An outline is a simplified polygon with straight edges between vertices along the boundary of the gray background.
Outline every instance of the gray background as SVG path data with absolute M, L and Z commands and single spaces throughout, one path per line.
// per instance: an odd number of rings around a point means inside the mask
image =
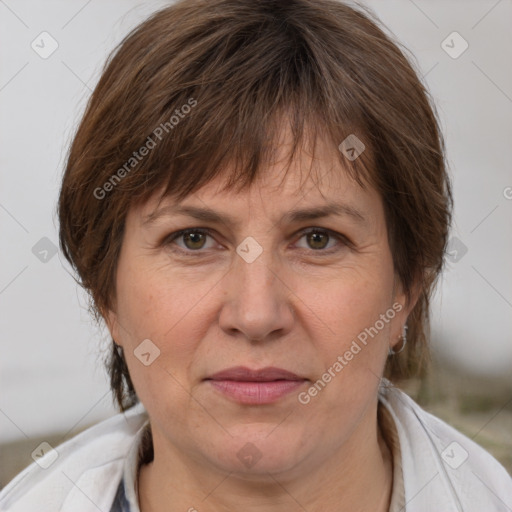
M 1 176 L 0 199 L 1 252 L 0 271 L 0 443 L 33 438 L 48 433 L 72 433 L 114 412 L 102 362 L 108 331 L 97 331 L 87 312 L 87 299 L 74 281 L 60 251 L 52 256 L 51 247 L 59 245 L 55 206 L 67 148 L 108 53 L 129 30 L 166 2 L 75 0 L 70 1 L 0 0 L 0 170 Z M 418 68 L 438 104 L 446 139 L 456 201 L 452 247 L 456 249 L 443 276 L 433 304 L 433 348 L 437 358 L 472 375 L 488 378 L 501 377 L 510 383 L 512 378 L 512 156 L 511 131 L 512 111 L 512 30 L 512 1 L 470 1 L 382 0 L 366 2 L 404 45 L 416 56 Z M 440 44 L 455 30 L 470 44 L 467 50 L 455 60 L 447 54 Z M 58 50 L 43 60 L 30 45 L 45 30 L 58 42 Z M 453 51 L 460 49 L 460 41 L 448 39 Z

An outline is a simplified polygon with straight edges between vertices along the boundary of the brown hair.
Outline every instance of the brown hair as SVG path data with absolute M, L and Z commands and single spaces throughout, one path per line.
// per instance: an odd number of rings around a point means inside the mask
M 434 105 L 407 56 L 364 7 L 354 8 L 336 0 L 183 0 L 152 15 L 125 38 L 107 62 L 70 147 L 58 205 L 61 249 L 91 297 L 90 308 L 97 321 L 116 305 L 115 276 L 123 235 L 125 217 L 130 207 L 141 204 L 158 191 L 182 199 L 230 168 L 226 188 L 250 186 L 264 165 L 270 161 L 282 118 L 288 119 L 294 136 L 289 164 L 297 149 L 321 135 L 335 147 L 354 133 L 367 148 L 355 161 L 339 150 L 339 161 L 362 186 L 373 185 L 383 198 L 395 272 L 410 299 L 413 283 L 420 283 L 421 294 L 408 319 L 408 343 L 404 352 L 388 359 L 385 375 L 396 381 L 419 373 L 428 357 L 429 301 L 441 269 L 451 217 L 452 193 L 445 165 L 444 146 Z M 121 349 L 114 342 L 107 365 L 115 398 L 122 411 L 138 401 Z

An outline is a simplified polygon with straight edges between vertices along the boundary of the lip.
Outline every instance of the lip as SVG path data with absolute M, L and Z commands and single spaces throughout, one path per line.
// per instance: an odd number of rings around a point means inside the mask
M 307 379 L 299 376 L 292 372 L 280 368 L 270 367 L 255 370 L 245 367 L 239 366 L 226 369 L 216 373 L 205 380 L 213 387 L 227 397 L 232 399 L 239 403 L 257 405 L 273 403 L 300 387 Z
M 224 380 L 254 382 L 265 382 L 279 380 L 305 380 L 305 379 L 289 371 L 275 367 L 266 367 L 254 370 L 243 366 L 238 366 L 223 370 L 214 374 L 207 379 L 210 380 Z

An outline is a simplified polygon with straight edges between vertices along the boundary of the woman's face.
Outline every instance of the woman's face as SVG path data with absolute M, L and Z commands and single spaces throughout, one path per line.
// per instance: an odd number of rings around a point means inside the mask
M 178 204 L 169 198 L 159 206 L 168 208 L 150 222 L 144 222 L 156 207 L 157 197 L 129 212 L 117 273 L 117 308 L 107 316 L 113 338 L 122 346 L 134 386 L 151 419 L 156 457 L 159 449 L 203 468 L 246 474 L 304 472 L 343 452 L 353 450 L 376 430 L 377 392 L 389 347 L 397 342 L 407 315 L 400 287 L 395 282 L 382 201 L 374 189 L 363 190 L 344 172 L 327 146 L 319 148 L 315 174 L 300 173 L 298 167 L 309 168 L 311 159 L 303 153 L 283 180 L 283 167 L 278 163 L 264 170 L 261 181 L 242 193 L 219 191 L 223 182 L 217 179 Z M 235 367 L 257 370 L 270 367 L 293 373 L 296 377 L 275 370 L 255 375 L 235 371 L 212 379 L 216 373 Z M 186 228 L 189 232 L 173 239 L 173 234 Z

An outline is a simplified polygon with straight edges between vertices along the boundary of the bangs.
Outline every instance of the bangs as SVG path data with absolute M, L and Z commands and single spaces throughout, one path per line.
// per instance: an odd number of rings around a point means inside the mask
M 147 201 L 156 191 L 161 191 L 160 198 L 171 197 L 179 201 L 221 176 L 224 182 L 222 190 L 239 192 L 253 184 L 267 169 L 277 164 L 284 170 L 283 181 L 290 169 L 300 174 L 302 184 L 314 172 L 319 140 L 333 148 L 329 155 L 334 155 L 340 172 L 346 172 L 363 187 L 370 179 L 369 151 L 354 161 L 348 160 L 338 148 L 340 142 L 353 133 L 354 129 L 350 127 L 341 127 L 333 134 L 325 124 L 325 119 L 315 113 L 307 117 L 294 104 L 283 110 L 274 110 L 274 116 L 262 122 L 254 113 L 240 125 L 240 119 L 226 116 L 209 119 L 201 126 L 192 119 L 187 127 L 183 126 L 183 133 L 164 141 L 154 150 L 153 161 L 148 160 L 146 169 L 140 171 L 135 184 L 125 183 L 132 196 L 131 205 L 136 206 Z M 308 155 L 309 170 L 303 178 L 302 154 Z M 202 115 L 199 111 L 191 115 Z M 201 133 L 195 132 L 198 126 Z M 235 110 L 239 105 L 232 105 Z
M 121 195 L 126 205 L 135 206 L 145 202 L 158 191 L 181 200 L 222 174 L 226 182 L 225 188 L 239 191 L 252 184 L 264 168 L 273 164 L 283 142 L 282 135 L 285 130 L 292 135 L 285 166 L 286 173 L 299 152 L 306 151 L 314 157 L 318 139 L 332 147 L 341 167 L 362 186 L 364 182 L 371 182 L 370 142 L 365 134 L 363 107 L 350 91 L 351 75 L 340 67 L 320 70 L 315 50 L 295 28 L 273 19 L 264 19 L 240 24 L 240 29 L 229 38 L 204 35 L 208 27 L 200 34 L 189 34 L 185 46 L 190 48 L 186 61 L 180 56 L 167 55 L 168 47 L 156 48 L 152 52 L 160 52 L 159 64 L 136 68 L 139 78 L 128 77 L 131 89 L 126 92 L 132 113 L 130 124 L 134 129 L 128 138 L 125 130 L 111 131 L 114 135 L 111 139 L 118 156 L 115 163 L 105 158 L 98 177 L 99 187 L 124 167 L 123 177 L 114 184 L 109 194 Z M 351 134 L 364 141 L 365 150 L 358 159 L 348 159 L 337 147 Z M 143 147 L 148 148 L 147 155 L 136 162 L 133 155 Z M 101 120 L 115 124 L 115 119 L 101 114 Z M 144 44 L 138 41 L 139 51 L 147 51 Z M 179 67 L 179 77 L 173 77 L 173 70 Z M 125 50 L 130 44 L 129 37 L 124 46 Z

